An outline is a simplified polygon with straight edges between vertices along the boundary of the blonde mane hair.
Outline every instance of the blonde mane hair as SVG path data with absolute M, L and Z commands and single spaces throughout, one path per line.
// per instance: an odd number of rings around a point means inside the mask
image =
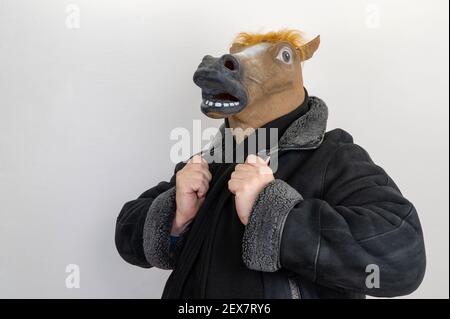
M 237 35 L 233 41 L 232 45 L 252 46 L 261 43 L 271 43 L 286 42 L 290 43 L 293 47 L 297 49 L 302 53 L 302 45 L 306 43 L 306 41 L 301 31 L 293 29 L 283 29 L 278 31 L 273 31 L 266 33 L 254 33 L 242 32 Z

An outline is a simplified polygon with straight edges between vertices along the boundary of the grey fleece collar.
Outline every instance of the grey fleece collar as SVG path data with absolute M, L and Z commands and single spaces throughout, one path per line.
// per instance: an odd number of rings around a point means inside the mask
M 280 139 L 278 145 L 278 149 L 290 149 L 305 150 L 318 148 L 321 144 L 325 135 L 328 116 L 328 109 L 325 103 L 320 99 L 311 95 L 308 101 L 309 111 L 305 114 L 293 122 L 286 130 Z M 225 131 L 225 126 L 223 123 L 219 129 L 219 133 L 214 137 L 209 147 L 210 150 L 221 145 Z
M 279 148 L 288 148 L 311 149 L 318 148 L 322 142 L 325 134 L 328 116 L 328 109 L 325 103 L 321 99 L 311 96 L 313 97 L 309 97 L 309 103 L 310 109 L 307 113 L 296 120 L 291 124 L 280 139 L 279 144 Z

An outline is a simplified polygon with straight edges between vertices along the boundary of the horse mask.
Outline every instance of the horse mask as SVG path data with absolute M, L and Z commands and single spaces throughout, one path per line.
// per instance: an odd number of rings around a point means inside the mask
M 209 55 L 204 57 L 193 77 L 194 81 L 202 90 L 201 111 L 211 118 L 227 118 L 231 127 L 252 128 L 260 127 L 272 120 L 282 116 L 293 110 L 303 102 L 304 98 L 302 71 L 302 63 L 312 57 L 319 46 L 320 40 L 319 36 L 309 42 L 305 42 L 300 32 L 295 30 L 284 30 L 262 34 L 241 33 L 235 38 L 230 49 L 229 53 L 217 58 Z

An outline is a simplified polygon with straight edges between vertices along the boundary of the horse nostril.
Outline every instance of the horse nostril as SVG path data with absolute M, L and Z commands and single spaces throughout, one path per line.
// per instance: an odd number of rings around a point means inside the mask
M 238 63 L 236 59 L 230 55 L 224 57 L 224 66 L 228 69 L 232 71 L 236 71 L 238 68 Z

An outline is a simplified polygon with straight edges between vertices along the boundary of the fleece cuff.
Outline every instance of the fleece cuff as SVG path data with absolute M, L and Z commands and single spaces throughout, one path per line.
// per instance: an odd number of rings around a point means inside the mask
M 165 192 L 160 194 L 153 202 L 149 209 L 144 226 L 143 235 L 143 246 L 145 255 L 147 260 L 152 266 L 163 269 L 172 269 L 173 267 L 172 256 L 174 248 L 170 249 L 170 234 L 173 221 L 176 211 L 176 197 L 175 186 Z M 181 243 L 181 237 L 174 246 L 179 246 Z
M 281 268 L 280 259 L 280 255 L 281 239 L 285 221 L 289 213 L 296 204 L 303 200 L 302 196 L 292 187 L 282 180 L 277 179 L 268 184 L 258 196 L 255 203 L 244 232 L 242 248 L 243 248 L 243 261 L 248 268 L 256 271 L 275 272 Z

